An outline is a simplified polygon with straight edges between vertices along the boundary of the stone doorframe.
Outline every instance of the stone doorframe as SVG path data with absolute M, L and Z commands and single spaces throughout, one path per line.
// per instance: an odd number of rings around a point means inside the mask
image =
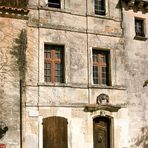
M 38 148 L 43 148 L 43 116 L 38 116 L 38 138 L 39 136 L 38 141 Z
M 115 134 L 114 129 L 114 118 L 108 111 L 100 110 L 101 111 L 97 111 L 93 113 L 92 118 L 92 134 L 93 132 L 93 120 L 98 117 L 105 117 L 109 119 L 110 119 L 110 148 L 114 148 L 114 132 Z M 93 134 L 92 135 L 93 137 Z

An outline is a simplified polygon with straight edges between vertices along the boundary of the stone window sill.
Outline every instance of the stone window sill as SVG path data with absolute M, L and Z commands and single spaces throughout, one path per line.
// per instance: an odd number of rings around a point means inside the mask
M 102 85 L 92 84 L 94 85 L 90 85 L 89 88 L 103 89 L 111 89 L 122 90 L 126 90 L 126 87 L 124 86 L 116 85 L 112 86 Z
M 88 84 L 90 85 L 86 84 L 74 83 L 56 83 L 44 82 L 40 82 L 39 81 L 38 86 L 49 87 L 49 86 L 52 87 L 69 87 L 74 88 L 89 89 L 87 88 L 94 89 L 109 89 L 122 90 L 126 90 L 126 87 L 124 86 L 118 86 L 120 85 L 113 86 L 99 85 L 94 85 Z
M 91 14 L 87 14 L 88 17 L 93 17 L 103 19 L 112 20 L 118 22 L 122 21 L 118 18 L 114 18 L 110 16 L 106 15 L 101 15 Z
M 38 9 L 42 10 L 46 10 L 59 12 L 70 13 L 70 11 L 62 8 L 56 8 L 45 6 L 39 6 L 41 7 Z
M 134 39 L 137 40 L 146 41 L 148 38 L 147 38 L 143 36 L 135 36 Z

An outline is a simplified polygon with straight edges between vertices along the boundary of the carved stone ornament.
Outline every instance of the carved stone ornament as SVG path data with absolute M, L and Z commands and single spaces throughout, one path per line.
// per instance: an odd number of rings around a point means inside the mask
M 84 111 L 87 112 L 93 112 L 99 110 L 105 110 L 111 112 L 116 112 L 123 106 L 119 105 L 114 105 L 109 103 L 109 96 L 107 94 L 101 93 L 101 94 L 97 96 L 96 103 L 97 104 L 89 104 L 85 106 Z
M 97 95 L 96 104 L 102 104 L 104 100 L 105 101 L 107 102 L 105 103 L 109 103 L 109 96 L 107 94 L 101 93 L 98 97 Z
M 148 2 L 148 0 L 123 0 L 126 2 L 129 9 L 134 9 L 141 10 L 147 12 Z

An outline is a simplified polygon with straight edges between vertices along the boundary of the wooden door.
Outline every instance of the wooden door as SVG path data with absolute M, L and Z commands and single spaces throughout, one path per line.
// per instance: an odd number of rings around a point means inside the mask
M 98 117 L 94 119 L 93 122 L 93 132 L 94 144 L 94 148 L 110 148 L 110 119 L 105 117 Z
M 51 117 L 47 118 L 44 118 L 43 121 L 43 148 L 66 148 L 68 147 L 67 136 L 67 119 L 66 119 L 62 117 Z

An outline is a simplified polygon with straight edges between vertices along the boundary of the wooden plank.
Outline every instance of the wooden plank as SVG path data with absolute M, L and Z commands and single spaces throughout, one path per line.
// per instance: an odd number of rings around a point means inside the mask
M 67 119 L 66 119 L 62 117 L 48 117 L 50 118 L 45 118 L 43 121 L 43 148 L 66 148 L 68 147 L 67 136 Z
M 93 133 L 94 139 L 94 148 L 110 148 L 110 128 L 109 130 L 110 124 L 110 120 L 108 118 L 102 117 L 98 117 L 94 119 L 93 124 L 93 128 L 94 132 L 93 130 L 94 135 Z

